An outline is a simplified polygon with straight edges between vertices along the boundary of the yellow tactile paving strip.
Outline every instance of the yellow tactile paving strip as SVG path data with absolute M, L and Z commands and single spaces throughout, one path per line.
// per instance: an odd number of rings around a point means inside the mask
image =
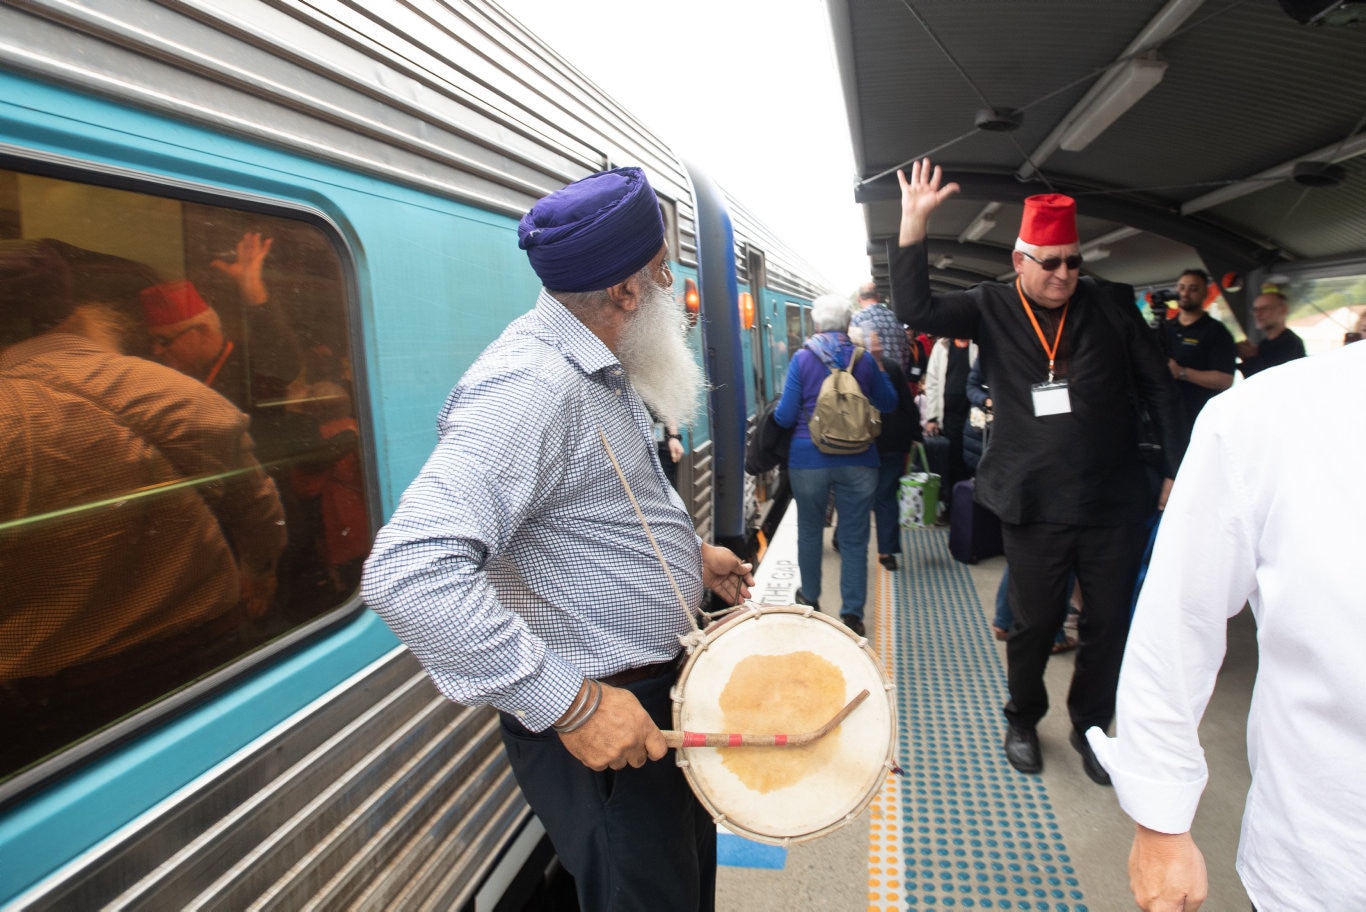
M 903 907 L 902 887 L 904 883 L 904 852 L 901 836 L 901 789 L 898 774 L 889 772 L 883 788 L 870 805 L 868 901 L 869 912 L 899 912 Z M 895 641 L 896 613 L 893 609 L 895 602 L 892 596 L 895 583 L 894 575 L 879 566 L 872 576 L 873 589 L 871 603 L 875 606 L 876 618 L 872 645 L 889 677 L 895 684 L 895 667 L 891 657 L 896 656 Z

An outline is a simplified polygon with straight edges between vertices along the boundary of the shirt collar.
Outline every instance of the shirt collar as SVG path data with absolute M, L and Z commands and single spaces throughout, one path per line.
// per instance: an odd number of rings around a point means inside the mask
M 9 369 L 31 358 L 43 356 L 55 352 L 99 353 L 114 354 L 105 351 L 83 336 L 66 332 L 47 332 L 17 343 L 0 353 L 0 370 Z
M 541 325 L 538 335 L 548 344 L 554 347 L 586 374 L 590 375 L 607 368 L 620 367 L 620 362 L 599 337 L 561 303 L 542 288 L 536 303 L 535 313 Z

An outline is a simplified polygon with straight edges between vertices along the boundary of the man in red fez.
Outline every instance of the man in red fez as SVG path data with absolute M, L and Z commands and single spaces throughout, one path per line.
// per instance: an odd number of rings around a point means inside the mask
M 964 291 L 932 293 L 925 248 L 930 214 L 959 189 L 926 160 L 914 164 L 909 178 L 901 172 L 902 212 L 899 242 L 891 261 L 892 292 L 902 321 L 940 335 L 977 340 L 982 372 L 992 393 L 994 412 L 992 443 L 979 464 L 975 499 L 999 517 L 1010 571 L 1009 594 L 1014 623 L 1007 637 L 1008 683 L 1006 757 L 1020 772 L 1039 773 L 1043 763 L 1036 726 L 1050 707 L 1043 677 L 1055 635 L 1066 616 L 1068 579 L 1073 570 L 1086 603 L 1079 622 L 1079 649 L 1067 703 L 1071 724 L 1070 743 L 1081 754 L 1085 773 L 1100 785 L 1110 781 L 1082 733 L 1094 725 L 1106 730 L 1113 719 L 1118 673 L 1129 624 L 1132 595 L 1148 517 L 1162 507 L 1186 444 L 1176 391 L 1164 358 L 1138 312 L 1132 287 L 1082 277 L 1074 200 L 1054 193 L 1026 198 L 1020 233 L 1012 255 L 1017 278 L 1010 283 L 988 282 Z M 1160 492 L 1149 483 L 1139 447 L 1140 407 L 1150 413 L 1161 433 L 1164 462 Z
M 246 376 L 247 353 L 225 328 L 220 313 L 203 299 L 194 285 L 186 280 L 150 286 L 141 292 L 144 319 L 151 342 L 153 358 L 204 383 L 247 412 L 259 401 L 282 398 L 289 383 L 297 377 L 302 363 L 296 334 L 270 300 L 263 278 L 263 266 L 274 240 L 252 231 L 239 238 L 233 258 L 216 260 L 209 264 L 235 281 L 246 316 L 247 334 L 251 349 L 251 377 Z
M 685 505 L 666 478 L 653 437 L 652 412 L 673 427 L 687 422 L 696 407 L 702 375 L 687 344 L 685 315 L 674 296 L 659 202 L 639 167 L 592 174 L 541 199 L 521 220 L 518 240 L 542 286 L 531 311 L 514 321 L 460 379 L 440 413 L 436 449 L 376 540 L 365 568 L 362 595 L 421 661 L 442 693 L 462 704 L 490 704 L 500 711 L 504 745 L 519 784 L 573 878 L 583 910 L 644 909 L 690 911 L 714 908 L 716 827 L 667 753 L 660 729 L 671 727 L 671 690 L 680 667 L 680 638 L 689 637 L 706 588 L 733 602 L 748 596 L 752 568 L 728 550 L 700 542 Z

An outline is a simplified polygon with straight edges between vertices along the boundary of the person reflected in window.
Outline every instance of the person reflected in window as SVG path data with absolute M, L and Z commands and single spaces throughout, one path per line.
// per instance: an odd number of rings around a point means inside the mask
M 5 694 L 5 719 L 12 722 L 2 763 L 9 769 L 191 681 L 239 652 L 242 624 L 268 610 L 285 535 L 281 499 L 254 457 L 245 414 L 206 386 L 160 364 L 126 355 L 130 334 L 137 332 L 135 291 L 118 301 L 111 276 L 146 267 L 48 241 L 0 241 L 0 303 L 7 314 L 30 317 L 36 334 L 0 352 L 0 639 L 0 682 Z
M 282 399 L 288 386 L 300 373 L 301 355 L 297 337 L 279 308 L 271 301 L 263 277 L 263 267 L 274 240 L 249 231 L 238 240 L 232 259 L 215 259 L 209 264 L 232 279 L 237 287 L 244 312 L 249 352 L 230 334 L 218 309 L 207 303 L 193 283 L 185 281 L 164 282 L 144 289 L 141 296 L 146 327 L 151 341 L 153 358 L 208 385 L 247 412 L 257 405 Z
M 320 381 L 292 390 L 290 408 L 315 420 L 319 444 L 313 459 L 290 468 L 290 484 L 300 499 L 311 502 L 316 506 L 321 558 L 319 562 L 325 569 L 327 585 L 337 594 L 349 592 L 359 581 L 362 564 L 369 551 L 370 537 L 359 452 L 359 427 L 355 418 L 350 395 L 339 382 Z

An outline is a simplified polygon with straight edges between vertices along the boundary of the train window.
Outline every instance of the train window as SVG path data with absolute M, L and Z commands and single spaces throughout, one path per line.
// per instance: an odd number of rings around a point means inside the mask
M 785 311 L 787 331 L 787 353 L 790 360 L 803 345 L 806 335 L 803 325 L 802 306 L 788 301 L 785 306 Z
M 300 220 L 0 169 L 0 694 L 1 698 L 0 780 L 164 698 L 343 603 L 354 590 L 371 539 L 352 385 L 344 274 L 335 245 L 320 228 Z
M 677 263 L 680 259 L 679 235 L 676 205 L 672 200 L 657 194 L 657 198 L 660 206 L 661 213 L 665 226 L 665 239 L 670 259 Z

